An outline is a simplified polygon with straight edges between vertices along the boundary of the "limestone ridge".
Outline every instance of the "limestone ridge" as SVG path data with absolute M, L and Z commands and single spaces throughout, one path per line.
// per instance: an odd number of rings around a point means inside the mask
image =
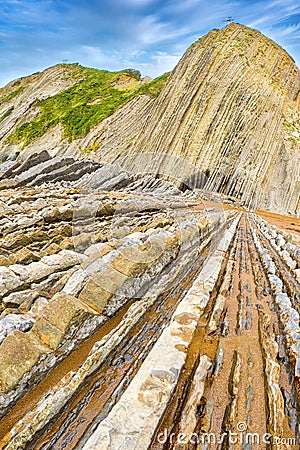
M 190 47 L 173 72 L 168 82 L 153 108 L 139 138 L 135 140 L 132 151 L 142 151 L 165 152 L 183 157 L 201 169 L 209 177 L 205 188 L 240 198 L 252 208 L 259 207 L 288 212 L 299 209 L 299 197 L 300 177 L 299 173 L 300 151 L 299 92 L 300 78 L 299 71 L 291 57 L 277 45 L 258 32 L 237 24 L 231 24 L 222 30 L 214 30 Z
M 113 153 L 112 148 L 127 146 L 127 141 L 132 138 L 132 133 L 140 131 L 135 124 L 137 115 L 147 111 L 147 105 L 160 91 L 168 76 L 168 73 L 152 81 L 149 77 L 141 79 L 140 73 L 132 69 L 127 69 L 117 72 L 88 68 L 75 64 L 64 64 L 55 66 L 45 71 L 26 78 L 16 80 L 0 90 L 0 155 L 4 160 L 15 157 L 16 153 L 22 152 L 22 160 L 43 149 L 47 150 L 53 155 L 86 157 L 89 153 L 95 159 L 99 159 L 97 153 L 108 163 Z M 115 122 L 119 131 L 119 137 L 111 142 L 111 138 L 115 133 Z M 134 115 L 130 121 L 131 115 L 134 110 Z
M 41 73 L 37 73 L 30 76 L 13 81 L 4 88 L 0 90 L 0 150 L 6 149 L 6 139 L 17 127 L 26 122 L 29 122 L 39 115 L 39 110 L 36 105 L 37 101 L 53 96 L 69 88 L 77 81 L 74 77 L 72 71 L 72 65 L 68 66 L 64 65 L 58 65 L 47 69 Z
M 157 97 L 153 98 L 145 93 L 134 97 L 108 117 L 101 121 L 86 134 L 70 141 L 64 137 L 61 125 L 57 124 L 45 129 L 45 133 L 22 148 L 22 143 L 7 143 L 7 137 L 23 122 L 29 121 L 39 113 L 34 103 L 22 111 L 22 105 L 28 104 L 26 89 L 3 106 L 0 98 L 0 151 L 11 154 L 21 150 L 21 156 L 25 158 L 38 151 L 46 149 L 52 156 L 69 157 L 88 157 L 105 164 L 117 161 L 122 163 L 122 158 L 137 153 L 156 153 L 159 167 L 153 167 L 153 159 L 149 171 L 159 172 L 163 159 L 168 173 L 177 178 L 176 157 L 180 157 L 196 167 L 200 175 L 195 181 L 195 186 L 238 198 L 250 208 L 264 208 L 279 212 L 292 213 L 299 211 L 300 173 L 300 117 L 300 74 L 292 58 L 280 47 L 257 31 L 238 24 L 231 24 L 220 30 L 213 30 L 193 44 L 184 55 Z M 64 75 L 65 88 L 57 79 L 52 82 L 60 92 L 76 82 Z M 49 78 L 53 73 L 45 71 L 40 77 Z M 136 157 L 136 165 L 144 164 L 144 160 Z M 18 110 L 17 124 L 12 123 Z M 31 84 L 31 89 L 35 90 L 35 79 Z M 48 89 L 45 97 L 53 95 Z M 8 114 L 13 105 L 15 110 Z M 14 106 L 18 101 L 19 109 Z M 148 169 L 142 166 L 144 173 Z

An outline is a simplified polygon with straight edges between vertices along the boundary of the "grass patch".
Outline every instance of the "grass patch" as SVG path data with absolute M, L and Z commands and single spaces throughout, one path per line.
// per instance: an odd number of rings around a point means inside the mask
M 0 122 L 2 122 L 5 118 L 9 116 L 14 109 L 14 106 L 10 106 L 12 107 L 8 108 L 7 112 L 6 110 L 5 112 L 0 118 Z
M 7 142 L 19 143 L 22 142 L 24 147 L 34 140 L 41 136 L 50 128 L 60 123 L 63 125 L 63 137 L 67 138 L 71 141 L 76 138 L 84 136 L 97 124 L 112 114 L 120 107 L 137 95 L 144 94 L 155 97 L 160 93 L 168 78 L 169 74 L 166 74 L 152 81 L 141 86 L 135 81 L 140 79 L 140 72 L 132 69 L 128 69 L 118 72 L 111 72 L 103 70 L 94 69 L 77 66 L 76 70 L 79 81 L 67 90 L 46 99 L 40 101 L 36 104 L 40 109 L 40 114 L 30 122 L 22 124 L 7 138 Z M 125 76 L 130 76 L 133 82 L 125 88 L 117 89 L 118 83 Z
M 137 135 L 132 136 L 128 141 L 127 141 L 125 145 L 127 146 L 131 144 L 137 137 Z
M 26 86 L 21 86 L 13 91 L 5 97 L 2 99 L 0 99 L 0 102 L 3 103 L 8 102 L 20 94 L 25 90 Z
M 93 152 L 95 152 L 100 148 L 100 144 L 96 141 L 94 141 L 89 147 L 82 149 L 81 150 L 81 154 L 89 154 Z
M 159 95 L 167 81 L 170 75 L 170 72 L 168 72 L 160 76 L 148 83 L 143 84 L 138 90 L 136 94 L 144 94 L 148 95 L 153 98 L 157 97 Z

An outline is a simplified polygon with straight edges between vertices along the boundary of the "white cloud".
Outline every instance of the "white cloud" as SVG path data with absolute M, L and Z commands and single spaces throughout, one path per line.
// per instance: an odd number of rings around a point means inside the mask
M 265 15 L 249 23 L 247 23 L 248 26 L 254 28 L 258 26 L 259 25 L 266 23 L 271 23 L 274 18 L 273 16 L 269 15 Z
M 282 36 L 286 36 L 292 34 L 293 34 L 300 29 L 300 23 L 296 24 L 298 25 L 289 25 L 285 28 L 284 28 L 280 31 L 280 35 Z
M 222 21 L 232 15 L 234 20 L 256 28 L 288 50 L 300 63 L 300 18 L 296 15 L 300 13 L 300 3 L 295 0 L 201 0 L 90 0 L 86 2 L 79 0 L 0 0 L 0 13 L 1 17 L 0 32 L 0 62 L 2 69 L 0 75 L 0 85 L 12 78 L 38 70 L 61 61 L 65 58 L 89 66 L 114 70 L 131 67 L 139 69 L 144 75 L 148 74 L 154 77 L 172 69 L 190 44 L 214 28 L 223 27 Z
M 110 58 L 102 52 L 100 48 L 93 46 L 82 46 L 81 49 L 81 55 L 84 60 L 89 61 L 89 65 L 92 66 L 99 67 L 105 67 L 106 64 L 110 62 L 109 60 Z
M 143 76 L 147 75 L 153 78 L 164 73 L 172 71 L 180 59 L 181 55 L 173 55 L 162 52 L 158 52 L 154 54 L 149 63 L 143 63 L 137 64 L 137 68 L 142 72 Z
M 154 44 L 164 41 L 172 41 L 173 39 L 177 39 L 188 32 L 188 28 L 179 27 L 179 28 L 172 26 L 172 24 L 162 20 L 156 15 L 152 14 L 154 15 L 149 15 L 144 18 L 136 25 L 137 29 L 136 40 L 139 46 L 155 45 Z

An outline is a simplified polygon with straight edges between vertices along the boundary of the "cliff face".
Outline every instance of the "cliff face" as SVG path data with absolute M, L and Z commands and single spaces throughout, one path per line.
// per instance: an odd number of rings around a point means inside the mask
M 4 88 L 0 90 L 0 148 L 2 151 L 6 148 L 11 151 L 19 149 L 19 146 L 10 146 L 6 144 L 6 139 L 21 125 L 32 120 L 39 115 L 39 109 L 36 105 L 38 101 L 51 97 L 69 88 L 77 81 L 72 65 L 59 65 L 50 68 L 41 73 L 34 74 L 30 76 L 16 80 L 10 83 Z
M 300 174 L 300 95 L 300 74 L 292 58 L 280 47 L 257 31 L 237 24 L 231 24 L 222 30 L 213 30 L 190 47 L 182 58 L 157 97 L 139 91 L 108 117 L 100 121 L 87 132 L 70 140 L 64 133 L 61 123 L 50 123 L 45 125 L 43 133 L 26 144 L 6 139 L 24 122 L 28 122 L 37 117 L 39 110 L 28 94 L 28 89 L 0 108 L 3 117 L 13 105 L 15 110 L 0 122 L 0 149 L 11 154 L 21 149 L 24 157 L 42 149 L 47 149 L 51 155 L 86 156 L 104 163 L 112 162 L 137 153 L 154 153 L 157 157 L 157 168 L 153 162 L 155 158 L 150 158 L 149 171 L 161 173 L 161 165 L 165 165 L 164 172 L 182 181 L 182 173 L 178 177 L 177 156 L 188 162 L 184 176 L 188 179 L 190 175 L 190 168 L 194 166 L 203 176 L 198 177 L 198 187 L 220 192 L 241 199 L 248 207 L 293 213 L 299 210 Z M 51 72 L 45 72 L 32 82 L 32 90 L 46 97 L 65 89 L 76 82 L 69 76 L 60 77 L 59 66 Z M 145 159 L 137 158 L 137 169 L 147 171 Z
M 86 68 L 76 64 L 53 66 L 42 73 L 14 81 L 0 91 L 0 158 L 5 159 L 14 157 L 19 151 L 23 160 L 42 149 L 46 149 L 52 156 L 65 154 L 78 157 L 85 157 L 90 154 L 92 158 L 107 162 L 117 157 L 139 132 L 148 114 L 149 107 L 160 92 L 168 77 L 168 73 L 154 80 L 148 77 L 142 80 L 139 72 L 131 69 L 115 72 Z
M 238 204 L 225 206 L 225 196 L 205 191 L 176 189 L 172 183 L 216 190 L 240 197 L 247 205 L 294 212 L 299 192 L 299 73 L 289 55 L 255 31 L 232 24 L 222 31 L 214 31 L 190 47 L 169 79 L 167 75 L 146 84 L 133 69 L 116 73 L 75 66 L 60 66 L 12 83 L 0 92 L 0 158 L 0 244 L 0 449 L 16 449 L 150 450 L 210 447 L 228 449 L 238 440 L 244 450 L 250 439 L 260 447 L 260 435 L 270 450 L 299 449 L 300 361 L 300 219 L 262 211 L 241 211 Z
M 126 154 L 131 142 L 138 136 L 152 109 L 152 105 L 155 100 L 146 95 L 139 95 L 121 107 L 112 115 L 108 117 L 95 126 L 87 135 L 75 139 L 70 142 L 68 138 L 63 138 L 63 127 L 59 124 L 53 127 L 39 138 L 33 141 L 22 150 L 22 157 L 28 157 L 42 149 L 46 149 L 53 156 L 68 156 L 80 158 L 88 157 L 97 160 L 104 164 L 112 162 L 122 155 Z M 10 144 L 5 147 L 11 151 L 18 151 L 20 145 Z
M 252 208 L 267 208 L 279 211 L 295 211 L 299 206 L 300 177 L 299 173 L 300 153 L 299 91 L 300 79 L 299 71 L 291 58 L 285 51 L 258 32 L 236 24 L 231 24 L 223 30 L 214 30 L 190 47 L 172 74 L 168 83 L 157 101 L 139 138 L 135 140 L 132 151 L 165 153 L 183 157 L 202 170 L 207 176 L 206 188 L 240 198 Z

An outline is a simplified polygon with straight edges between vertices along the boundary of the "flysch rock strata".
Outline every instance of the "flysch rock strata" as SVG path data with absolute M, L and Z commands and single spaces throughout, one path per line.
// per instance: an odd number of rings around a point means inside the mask
M 280 249 L 279 254 L 284 262 L 293 273 L 295 278 L 290 280 L 295 287 L 293 296 L 289 296 L 286 291 L 287 278 L 281 279 L 282 273 L 280 273 L 267 248 L 263 247 L 256 231 L 252 228 L 255 244 L 260 254 L 268 276 L 274 299 L 274 304 L 278 311 L 279 315 L 279 319 L 283 326 L 288 352 L 291 358 L 291 364 L 293 368 L 294 374 L 297 379 L 300 375 L 300 337 L 299 314 L 299 303 L 298 299 L 300 294 L 300 284 L 293 264 L 291 270 L 290 263 L 290 257 L 286 259 L 286 255 Z M 272 237 L 269 233 L 271 232 L 266 223 L 256 216 L 254 216 L 262 231 L 263 235 Z M 285 245 L 284 239 L 280 237 L 281 246 Z M 269 245 L 276 246 L 278 251 L 278 245 L 270 243 Z M 274 230 L 273 232 L 273 238 L 274 240 Z
M 77 373 L 68 373 L 64 379 L 48 394 L 46 399 L 41 401 L 35 410 L 30 412 L 9 434 L 6 438 L 8 443 L 7 447 L 12 449 L 31 441 L 35 435 L 41 429 L 61 410 L 68 401 L 84 383 L 87 378 L 101 367 L 107 356 L 124 340 L 134 326 L 157 299 L 159 287 L 150 289 L 145 298 L 132 305 L 120 325 L 102 340 L 95 345 L 88 357 Z M 177 352 L 176 347 L 181 345 L 188 346 L 185 335 L 191 337 L 196 324 L 196 318 L 203 310 L 209 299 L 209 294 L 213 288 L 212 279 L 216 279 L 220 270 L 220 264 L 225 251 L 231 240 L 239 219 L 237 218 L 226 232 L 215 253 L 210 257 L 194 284 L 178 307 L 167 330 L 167 339 L 171 339 L 175 347 L 170 354 L 171 358 L 173 354 L 174 364 L 175 364 L 176 354 L 180 361 L 184 359 L 185 352 L 181 351 Z M 164 341 L 163 348 L 167 345 L 164 332 L 157 344 L 158 350 L 162 351 L 161 342 Z M 183 323 L 181 319 L 185 316 L 189 317 L 186 332 L 182 329 Z M 211 288 L 204 290 L 203 285 L 207 280 Z M 179 372 L 174 365 L 175 379 Z M 232 217 L 235 213 L 229 212 L 228 218 Z M 199 307 L 199 295 L 203 300 Z M 218 268 L 217 270 L 211 269 L 215 264 Z M 150 353 L 146 361 L 152 358 Z M 164 370 L 159 369 L 163 374 Z
M 286 52 L 255 30 L 233 23 L 221 30 L 213 30 L 190 47 L 156 99 L 145 95 L 135 97 L 85 135 L 71 142 L 64 138 L 59 124 L 28 145 L 7 143 L 6 139 L 19 125 L 39 115 L 36 101 L 63 91 L 76 82 L 62 65 L 8 85 L 8 93 L 20 85 L 20 93 L 0 106 L 5 114 L 8 107 L 15 107 L 0 123 L 0 244 L 0 449 L 51 450 L 55 448 L 174 450 L 210 448 L 207 439 L 223 439 L 212 448 L 233 449 L 232 437 L 236 436 L 242 449 L 263 448 L 278 450 L 296 450 L 300 444 L 300 252 L 297 231 L 299 208 L 299 70 Z M 262 208 L 294 215 L 289 217 L 266 213 Z M 198 441 L 188 442 L 191 435 Z
M 154 171 L 145 174 L 125 168 L 118 164 L 110 164 L 102 165 L 98 162 L 88 159 L 75 159 L 72 157 L 57 156 L 51 157 L 46 150 L 30 155 L 26 160 L 15 161 L 12 166 L 9 161 L 3 163 L 0 167 L 0 190 L 9 189 L 25 186 L 38 186 L 45 189 L 49 185 L 56 187 L 62 185 L 65 187 L 87 189 L 89 192 L 97 190 L 106 191 L 122 189 L 123 192 L 141 192 L 154 193 L 165 198 L 183 194 L 173 183 L 162 178 L 157 180 Z
M 191 340 L 199 319 L 205 308 L 220 272 L 222 260 L 235 232 L 239 219 L 238 217 L 226 232 L 216 251 L 210 257 L 192 286 L 176 310 L 169 326 L 165 329 L 136 376 L 118 403 L 108 416 L 101 424 L 86 444 L 83 449 L 125 449 L 148 448 L 153 433 L 165 408 L 171 397 L 186 358 L 188 346 Z
M 1 351 L 5 355 L 1 369 L 1 414 L 3 415 L 16 400 L 37 383 L 76 347 L 102 325 L 132 298 L 139 297 L 154 283 L 158 282 L 162 273 L 184 254 L 195 249 L 228 218 L 234 213 L 215 210 L 181 213 L 183 206 L 194 205 L 195 201 L 177 193 L 169 196 L 168 209 L 165 203 L 143 195 L 108 193 L 96 191 L 91 195 L 80 188 L 57 188 L 52 185 L 46 189 L 24 186 L 16 198 L 10 189 L 2 189 L 1 218 L 1 244 L 0 291 L 1 307 L 0 326 Z M 24 364 L 21 358 L 9 357 L 18 344 L 21 332 L 25 347 L 27 336 L 36 342 L 37 353 Z M 26 161 L 19 169 L 18 176 L 25 171 L 32 171 L 39 177 L 36 167 L 50 160 L 45 153 L 41 158 L 37 156 L 31 157 L 34 163 L 31 168 Z M 96 217 L 89 218 L 90 209 L 96 208 Z M 10 375 L 16 363 L 19 368 L 14 377 Z M 60 321 L 61 311 L 65 316 Z
M 169 177 L 179 181 L 178 160 L 188 162 L 195 170 L 196 178 L 187 169 L 179 182 L 223 194 L 239 200 L 248 207 L 266 209 L 283 213 L 299 214 L 299 138 L 299 95 L 300 77 L 299 70 L 291 56 L 278 45 L 256 30 L 233 22 L 221 30 L 214 29 L 189 47 L 170 76 L 157 98 L 143 94 L 133 98 L 111 115 L 94 126 L 86 135 L 70 141 L 65 135 L 62 123 L 48 128 L 44 134 L 26 145 L 22 142 L 13 144 L 6 140 L 21 123 L 28 122 L 40 113 L 35 101 L 53 95 L 70 87 L 75 81 L 70 72 L 71 67 L 60 65 L 47 70 L 41 74 L 15 81 L 28 87 L 18 95 L 0 106 L 0 116 L 12 107 L 11 113 L 0 122 L 0 156 L 15 158 L 16 151 L 27 157 L 46 148 L 57 161 L 57 180 L 59 176 L 60 159 L 79 158 L 87 156 L 103 165 L 119 162 L 135 154 L 136 173 L 160 173 L 161 165 L 154 163 L 157 156 L 163 158 Z M 126 183 L 126 169 L 131 169 L 129 159 L 124 171 L 116 177 L 114 182 Z M 3 169 L 10 173 L 15 170 L 15 161 L 8 161 Z M 3 183 L 7 186 L 22 182 L 17 177 Z M 79 177 L 80 169 L 75 161 L 76 170 Z M 90 161 L 90 172 L 95 168 Z M 147 165 L 142 158 L 147 155 Z M 42 183 L 43 176 L 36 181 Z
M 175 68 L 154 106 L 154 111 L 138 136 L 132 143 L 129 149 L 132 154 L 150 152 L 153 156 L 149 160 L 149 168 L 156 156 L 167 152 L 169 173 L 176 173 L 176 158 L 183 158 L 206 175 L 205 188 L 238 198 L 250 207 L 295 214 L 299 209 L 299 99 L 300 73 L 292 58 L 281 48 L 257 31 L 239 24 L 230 24 L 222 30 L 213 30 L 190 47 Z
M 160 448 L 157 439 L 165 429 L 185 434 L 223 430 L 234 432 L 243 415 L 239 417 L 247 397 L 248 431 L 255 430 L 257 415 L 262 431 L 281 437 L 297 435 L 297 416 L 299 360 L 299 317 L 297 298 L 298 249 L 259 216 L 213 207 L 205 208 L 193 198 L 180 194 L 170 195 L 167 203 L 142 193 L 97 190 L 90 193 L 78 186 L 57 188 L 54 184 L 42 191 L 39 186 L 22 186 L 17 197 L 8 189 L 1 192 L 1 307 L 0 323 L 1 395 L 0 448 L 15 449 L 29 447 L 50 449 L 66 441 L 69 448 Z M 68 370 L 67 359 L 106 324 L 112 327 L 91 348 L 75 370 Z M 60 378 L 40 391 L 41 381 L 49 379 L 62 362 L 66 363 Z M 37 397 L 29 409 L 18 415 L 18 405 L 32 395 Z M 265 398 L 265 425 L 258 407 L 258 398 Z M 103 397 L 109 388 L 110 396 L 97 407 L 95 402 Z M 181 450 L 183 445 L 175 439 L 170 448 Z M 113 325 L 116 314 L 120 314 L 120 321 Z M 58 426 L 64 413 L 68 419 Z M 214 391 L 220 396 L 220 403 L 216 402 Z M 278 449 L 289 448 L 276 443 Z M 175 404 L 178 409 L 173 419 Z M 74 427 L 81 432 L 72 433 Z

